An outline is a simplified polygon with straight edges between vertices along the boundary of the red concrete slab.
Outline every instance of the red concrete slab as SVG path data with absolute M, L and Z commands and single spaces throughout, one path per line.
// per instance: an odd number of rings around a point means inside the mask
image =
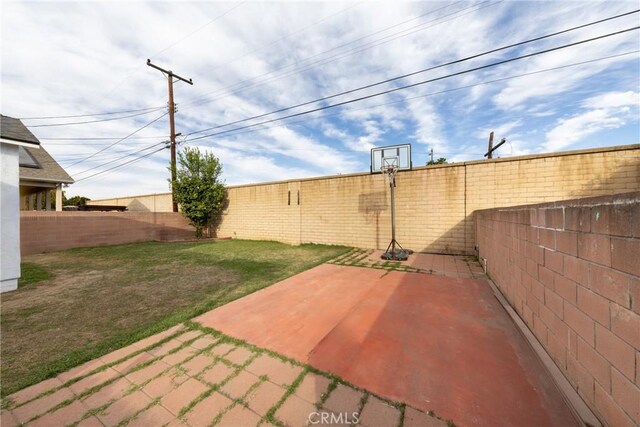
M 576 425 L 574 418 L 550 378 L 495 297 L 485 280 L 459 279 L 442 276 L 331 265 L 322 265 L 210 312 L 195 319 L 205 325 L 336 374 L 353 384 L 390 399 L 405 402 L 423 410 L 434 410 L 440 417 L 452 419 L 457 425 Z

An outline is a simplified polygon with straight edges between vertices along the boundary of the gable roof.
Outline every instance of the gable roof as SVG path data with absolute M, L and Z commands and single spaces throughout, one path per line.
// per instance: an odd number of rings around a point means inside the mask
M 25 151 L 37 165 L 34 167 L 33 162 L 20 162 L 19 175 L 20 180 L 41 181 L 70 184 L 74 182 L 73 178 L 60 166 L 42 146 L 39 148 L 25 146 L 20 148 L 25 150 Z
M 19 119 L 14 118 L 2 115 L 0 115 L 0 138 L 2 139 L 24 143 L 27 145 L 39 146 L 40 142 Z

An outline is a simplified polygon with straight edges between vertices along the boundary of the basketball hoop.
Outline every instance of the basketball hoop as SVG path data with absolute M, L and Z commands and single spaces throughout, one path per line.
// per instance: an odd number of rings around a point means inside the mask
M 371 155 L 372 161 L 371 172 L 378 171 L 388 178 L 391 195 L 391 214 L 392 238 L 386 250 L 380 258 L 387 260 L 405 261 L 412 252 L 404 249 L 397 241 L 395 235 L 395 188 L 396 186 L 395 177 L 399 170 L 411 170 L 411 156 L 410 145 L 402 145 L 400 146 L 387 147 L 372 149 Z

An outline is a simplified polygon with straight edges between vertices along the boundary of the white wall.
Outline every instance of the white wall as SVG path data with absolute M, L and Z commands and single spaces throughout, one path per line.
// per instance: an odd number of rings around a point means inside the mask
M 20 226 L 19 203 L 19 158 L 17 145 L 0 142 L 0 293 L 17 289 L 17 281 L 20 276 Z

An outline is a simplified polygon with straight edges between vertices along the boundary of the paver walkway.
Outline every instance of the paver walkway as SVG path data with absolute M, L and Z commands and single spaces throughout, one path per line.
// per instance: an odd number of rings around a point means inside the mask
M 402 263 L 400 268 L 409 269 L 421 264 L 437 274 L 394 271 L 391 263 L 379 262 L 370 252 L 361 252 L 342 259 L 314 268 L 205 314 L 195 320 L 207 326 L 335 374 L 352 383 L 392 400 L 405 402 L 424 411 L 430 410 L 461 425 L 558 426 L 577 425 L 574 417 L 547 373 L 493 294 L 486 280 L 472 277 L 482 277 L 482 268 L 465 257 L 429 256 L 420 260 L 421 254 L 414 254 L 413 266 Z M 364 264 L 375 268 L 353 267 Z
M 222 335 L 181 325 L 61 374 L 56 377 L 17 392 L 4 401 L 0 417 L 2 427 L 25 426 L 191 426 L 196 427 L 213 425 L 234 427 L 279 425 L 296 427 L 319 422 L 323 419 L 342 425 L 356 424 L 364 426 L 446 426 L 445 422 L 414 408 L 384 400 L 361 389 L 356 389 L 327 374 Z

